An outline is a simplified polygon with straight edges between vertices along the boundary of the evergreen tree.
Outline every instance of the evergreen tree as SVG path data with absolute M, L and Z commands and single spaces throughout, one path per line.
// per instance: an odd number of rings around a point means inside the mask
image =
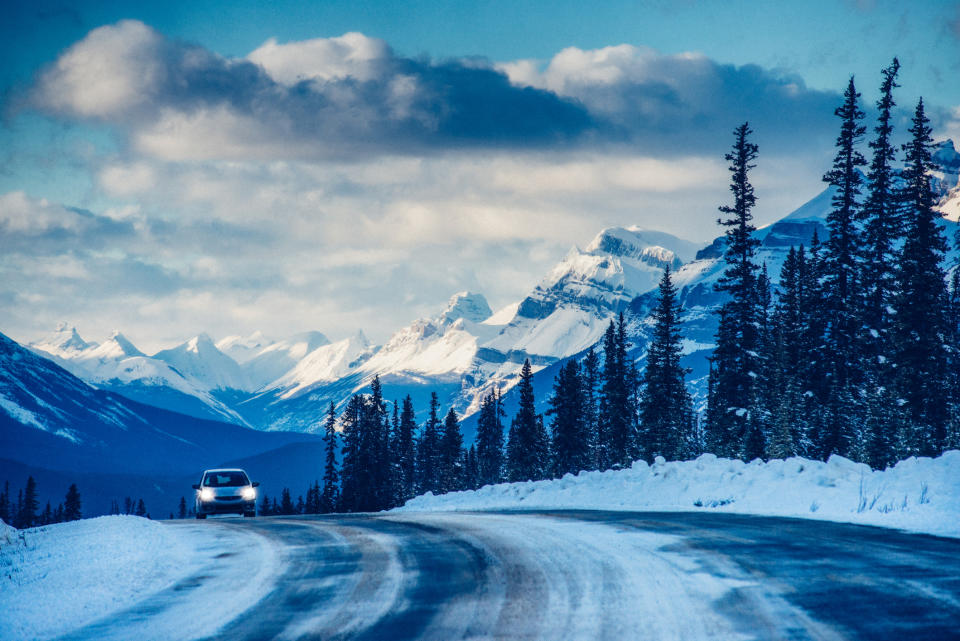
M 519 397 L 519 409 L 511 424 L 507 452 L 507 477 L 510 482 L 544 479 L 545 474 L 544 463 L 547 457 L 546 444 L 541 435 L 542 423 L 538 424 L 532 380 L 532 369 L 528 358 L 521 369 L 521 379 L 517 386 Z
M 879 115 L 875 129 L 876 137 L 870 143 L 873 153 L 868 176 L 869 193 L 862 209 L 862 218 L 865 224 L 865 258 L 862 277 L 865 294 L 864 316 L 863 320 L 867 329 L 872 331 L 873 340 L 869 342 L 874 363 L 879 356 L 885 356 L 889 361 L 890 354 L 885 348 L 891 320 L 887 310 L 891 307 L 896 286 L 896 245 L 902 236 L 900 215 L 892 165 L 895 159 L 895 151 L 891 138 L 893 130 L 892 110 L 895 105 L 892 95 L 900 65 L 895 57 L 892 64 L 883 71 L 883 82 L 881 86 L 881 96 L 877 103 Z
M 143 499 L 142 498 L 138 500 L 136 507 L 135 515 L 139 517 L 148 517 L 147 513 Z
M 323 438 L 325 451 L 325 460 L 323 478 L 323 491 L 317 498 L 317 513 L 328 513 L 336 511 L 338 504 L 338 492 L 339 476 L 335 449 L 337 444 L 335 404 L 331 401 L 328 408 L 326 420 L 324 426 L 324 434 Z
M 481 401 L 477 425 L 476 448 L 477 452 L 478 482 L 479 486 L 490 485 L 503 482 L 504 461 L 503 446 L 503 424 L 502 419 L 505 414 L 502 405 L 499 390 L 492 390 Z
M 22 500 L 18 501 L 20 505 L 18 524 L 15 526 L 19 529 L 32 527 L 37 523 L 38 517 L 37 513 L 39 506 L 36 483 L 32 476 L 29 476 L 22 496 Z
M 81 498 L 76 484 L 71 484 L 66 494 L 64 504 L 64 521 L 71 521 L 82 519 L 81 502 Z
M 398 462 L 398 492 L 400 504 L 416 496 L 416 457 L 414 435 L 416 429 L 415 414 L 412 400 L 409 394 L 403 400 L 399 420 L 396 451 Z
M 396 499 L 396 492 L 394 487 L 393 462 L 390 450 L 390 423 L 378 374 L 371 382 L 371 392 L 366 407 L 365 417 L 368 427 L 364 432 L 368 436 L 365 452 L 366 467 L 369 471 L 369 487 L 368 498 L 364 505 L 364 511 L 377 511 L 393 507 Z
M 439 490 L 439 464 L 440 432 L 439 405 L 437 394 L 433 392 L 431 396 L 428 418 L 423 427 L 417 448 L 417 459 L 418 493 L 432 492 L 436 494 Z
M 177 519 L 185 519 L 187 516 L 187 507 L 185 497 L 181 495 L 180 501 L 178 506 Z
M 131 497 L 128 496 L 124 498 L 124 514 L 129 515 L 133 513 L 135 505 Z
M 284 486 L 281 493 L 280 514 L 285 515 L 291 515 L 295 513 L 295 508 L 291 498 L 290 489 Z
M 628 357 L 624 314 L 620 313 L 617 323 L 611 322 L 606 331 L 603 340 L 604 365 L 601 376 L 601 387 L 599 405 L 598 449 L 597 456 L 600 469 L 606 469 L 629 466 L 637 455 L 636 369 Z
M 38 517 L 38 525 L 47 525 L 51 524 L 55 522 L 54 517 L 54 513 L 49 500 L 46 503 L 45 507 Z
M 463 451 L 463 440 L 457 415 L 453 408 L 450 408 L 444 420 L 443 429 L 440 446 L 440 491 L 444 493 L 463 489 L 464 470 Z
M 465 462 L 464 488 L 474 490 L 480 488 L 479 479 L 479 469 L 477 453 L 475 445 L 471 445 L 467 452 Z
M 831 170 L 825 174 L 823 180 L 835 188 L 831 210 L 827 217 L 827 225 L 830 232 L 824 264 L 823 286 L 828 323 L 825 340 L 825 353 L 828 370 L 828 390 L 825 425 L 820 435 L 819 453 L 824 459 L 834 452 L 849 457 L 858 440 L 853 427 L 862 424 L 862 417 L 856 413 L 855 388 L 860 382 L 858 374 L 862 371 L 862 313 L 860 276 L 862 244 L 856 222 L 860 215 L 858 202 L 862 180 L 858 168 L 867 163 L 856 147 L 867 129 L 859 124 L 865 115 L 858 105 L 860 96 L 851 77 L 844 95 L 844 102 L 834 113 L 841 118 L 841 130 L 836 143 L 837 150 Z
M 670 269 L 667 265 L 660 281 L 656 307 L 651 315 L 654 323 L 652 340 L 648 348 L 646 366 L 643 375 L 640 408 L 640 418 L 642 441 L 641 449 L 650 462 L 659 455 L 671 461 L 686 458 L 693 454 L 692 431 L 693 414 L 692 401 L 685 382 L 686 369 L 681 366 L 680 361 L 682 354 L 680 323 L 681 306 L 677 300 L 677 291 L 671 280 Z
M 591 468 L 591 461 L 587 420 L 584 404 L 585 397 L 580 367 L 575 359 L 570 359 L 560 369 L 554 381 L 553 393 L 549 401 L 549 408 L 546 413 L 551 419 L 552 449 L 552 474 L 556 477 L 561 477 L 566 474 L 574 474 Z
M 711 388 L 708 431 L 709 445 L 720 456 L 735 457 L 743 455 L 743 443 L 757 403 L 756 382 L 759 372 L 757 305 L 757 275 L 759 268 L 755 261 L 755 252 L 759 242 L 753 235 L 752 212 L 756 199 L 748 176 L 758 152 L 758 146 L 748 141 L 752 131 L 746 123 L 736 128 L 733 151 L 725 155 L 732 175 L 730 189 L 734 197 L 733 206 L 720 206 L 719 211 L 729 217 L 717 219 L 719 224 L 727 228 L 725 259 L 728 265 L 715 286 L 716 290 L 728 296 L 719 311 L 720 318 L 711 365 Z
M 916 454 L 931 456 L 940 454 L 945 446 L 949 399 L 947 362 L 949 329 L 946 314 L 948 302 L 944 271 L 941 264 L 948 245 L 939 225 L 929 173 L 937 167 L 933 161 L 931 131 L 921 99 L 917 105 L 910 130 L 911 140 L 903 146 L 906 153 L 902 195 L 907 232 L 900 259 L 894 308 L 895 312 L 892 330 L 899 393 L 909 426 L 899 439 L 901 457 Z
M 363 438 L 362 432 L 365 428 L 363 419 L 364 401 L 360 395 L 353 395 L 341 417 L 342 451 L 342 461 L 340 479 L 340 510 L 347 512 L 361 511 L 361 496 L 366 482 L 361 449 Z
M 270 500 L 265 492 L 262 496 L 259 512 L 261 516 L 270 516 L 272 513 Z
M 299 495 L 296 503 L 294 507 L 294 513 L 298 514 L 302 514 L 306 513 L 305 510 L 305 503 L 302 495 Z
M 586 436 L 586 445 L 589 464 L 588 469 L 594 470 L 600 467 L 597 459 L 599 418 L 597 393 L 600 377 L 600 365 L 597 350 L 591 347 L 583 361 L 582 372 L 582 382 L 584 417 Z

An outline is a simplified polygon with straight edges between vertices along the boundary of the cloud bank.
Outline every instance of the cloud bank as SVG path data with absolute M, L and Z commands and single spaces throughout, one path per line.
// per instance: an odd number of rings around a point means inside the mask
M 830 123 L 835 93 L 809 90 L 801 79 L 750 66 L 723 65 L 697 54 L 666 56 L 649 49 L 624 45 L 588 51 L 568 47 L 543 66 L 528 60 L 497 65 L 483 60 L 444 60 L 414 59 L 396 55 L 385 42 L 356 33 L 284 44 L 271 39 L 242 59 L 225 58 L 198 45 L 171 40 L 141 22 L 125 21 L 93 30 L 42 73 L 31 96 L 34 107 L 61 117 L 107 121 L 125 127 L 136 150 L 165 160 L 354 158 L 383 154 L 418 154 L 448 150 L 574 148 L 628 145 L 649 153 L 687 153 L 726 147 L 732 127 L 749 119 L 764 141 L 806 149 L 811 143 L 809 133 L 823 131 Z

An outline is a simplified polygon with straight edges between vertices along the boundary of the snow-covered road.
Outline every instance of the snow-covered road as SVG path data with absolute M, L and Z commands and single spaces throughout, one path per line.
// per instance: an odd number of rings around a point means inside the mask
M 163 525 L 183 540 L 198 540 L 209 546 L 210 562 L 196 564 L 188 576 L 95 622 L 64 632 L 67 639 L 388 639 L 726 639 L 960 639 L 960 541 L 848 524 L 715 513 L 556 512 L 424 513 L 216 520 L 201 523 L 172 522 Z M 235 556 L 225 553 L 233 544 L 242 547 Z M 258 598 L 250 599 L 250 586 L 257 586 Z

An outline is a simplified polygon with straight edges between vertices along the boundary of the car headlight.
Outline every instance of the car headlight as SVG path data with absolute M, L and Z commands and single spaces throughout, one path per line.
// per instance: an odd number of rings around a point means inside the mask
M 241 495 L 244 500 L 256 500 L 256 490 L 252 487 L 246 487 L 241 490 Z
M 213 489 L 209 488 L 203 488 L 200 492 L 200 497 L 201 501 L 210 501 L 214 499 L 215 495 Z

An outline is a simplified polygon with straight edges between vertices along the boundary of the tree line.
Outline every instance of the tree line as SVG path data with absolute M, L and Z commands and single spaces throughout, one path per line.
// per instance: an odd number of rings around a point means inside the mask
M 881 468 L 912 455 L 937 455 L 960 442 L 960 269 L 947 278 L 947 239 L 938 223 L 931 173 L 935 168 L 930 125 L 921 98 L 916 107 L 902 152 L 903 170 L 895 170 L 893 95 L 900 66 L 896 58 L 883 74 L 869 165 L 861 149 L 866 132 L 864 112 L 852 77 L 835 112 L 841 122 L 833 163 L 822 179 L 834 188 L 825 241 L 814 233 L 809 245 L 789 248 L 775 288 L 765 265 L 757 261 L 759 243 L 751 220 L 756 197 L 749 177 L 759 153 L 748 122 L 738 127 L 728 155 L 732 203 L 719 208 L 726 239 L 725 268 L 714 287 L 723 296 L 708 377 L 707 403 L 702 418 L 694 411 L 682 364 L 681 307 L 669 268 L 664 271 L 651 317 L 651 338 L 642 372 L 630 356 L 624 314 L 609 325 L 598 348 L 559 367 L 545 414 L 537 414 L 530 361 L 524 363 L 517 389 L 519 408 L 506 429 L 501 390 L 493 390 L 480 400 L 475 444 L 465 449 L 457 415 L 452 409 L 441 419 L 436 393 L 432 395 L 426 423 L 417 427 L 411 398 L 387 404 L 377 377 L 368 394 L 354 395 L 339 418 L 331 403 L 325 423 L 326 455 L 323 484 L 315 483 L 303 509 L 317 512 L 378 510 L 396 506 L 417 495 L 476 488 L 490 483 L 546 479 L 586 470 L 616 469 L 639 459 L 688 459 L 705 452 L 747 460 L 798 455 L 824 460 L 834 453 Z M 342 433 L 342 465 L 337 466 L 337 427 Z
M 9 481 L 5 481 L 3 490 L 0 494 L 0 520 L 11 525 L 16 528 L 21 529 L 82 519 L 82 503 L 80 493 L 75 483 L 71 484 L 66 492 L 64 500 L 53 509 L 49 500 L 41 511 L 37 485 L 33 477 L 29 476 L 24 487 L 18 490 L 16 500 L 12 497 Z
M 747 122 L 736 129 L 733 149 L 729 155 L 733 204 L 720 208 L 727 238 L 726 269 L 715 288 L 727 296 L 719 312 L 719 324 L 710 365 L 708 401 L 704 424 L 707 449 L 719 455 L 742 458 L 802 456 L 824 459 L 835 453 L 880 469 L 911 455 L 934 456 L 960 444 L 960 270 L 954 268 L 948 280 L 945 259 L 948 243 L 939 222 L 931 174 L 935 169 L 931 131 L 922 98 L 914 109 L 907 142 L 901 146 L 903 170 L 893 168 L 899 151 L 892 142 L 894 97 L 900 63 L 895 59 L 883 72 L 869 165 L 860 148 L 867 131 L 853 77 L 835 114 L 841 121 L 832 168 L 822 177 L 834 190 L 826 224 L 830 236 L 823 242 L 815 234 L 809 245 L 790 248 L 774 293 L 764 265 L 756 263 L 757 240 L 751 212 L 756 200 L 748 177 L 758 153 Z

